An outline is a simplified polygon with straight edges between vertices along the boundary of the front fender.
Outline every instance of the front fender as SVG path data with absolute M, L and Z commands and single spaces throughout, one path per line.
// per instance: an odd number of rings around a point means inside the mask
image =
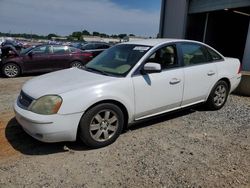
M 62 105 L 58 113 L 63 114 L 84 113 L 87 109 L 93 105 L 102 101 L 109 100 L 113 100 L 119 102 L 124 105 L 127 110 L 129 117 L 129 122 L 132 121 L 134 113 L 134 93 L 132 80 L 133 79 L 129 78 L 118 79 L 117 81 L 96 85 L 98 86 L 93 86 L 85 88 L 81 88 L 73 91 L 71 91 L 61 94 L 63 101 Z

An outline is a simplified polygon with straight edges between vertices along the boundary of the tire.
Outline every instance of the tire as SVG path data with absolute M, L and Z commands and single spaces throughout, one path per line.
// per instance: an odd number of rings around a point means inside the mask
M 13 63 L 8 63 L 4 65 L 3 65 L 2 69 L 2 73 L 5 77 L 12 78 L 19 76 L 21 72 L 20 68 L 17 64 Z
M 225 104 L 227 100 L 229 92 L 229 87 L 227 83 L 225 81 L 221 80 L 216 83 L 216 84 L 213 88 L 210 94 L 206 103 L 206 106 L 211 110 L 218 110 L 222 108 Z
M 84 142 L 84 144 L 91 148 L 98 148 L 106 146 L 112 144 L 118 138 L 121 133 L 123 129 L 124 121 L 124 115 L 121 109 L 117 106 L 113 104 L 109 103 L 104 103 L 95 106 L 86 112 L 83 116 L 80 121 L 79 128 L 79 135 L 80 139 Z
M 70 67 L 75 67 L 81 69 L 82 69 L 83 65 L 80 61 L 73 61 L 70 65 Z

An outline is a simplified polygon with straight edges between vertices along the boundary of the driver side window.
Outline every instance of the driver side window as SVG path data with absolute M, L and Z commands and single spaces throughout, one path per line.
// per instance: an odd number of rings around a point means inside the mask
M 151 62 L 158 63 L 161 65 L 162 70 L 164 70 L 178 66 L 177 56 L 176 49 L 174 45 L 170 45 L 159 49 L 148 58 L 147 62 Z
M 41 46 L 37 47 L 34 49 L 32 51 L 33 54 L 40 55 L 47 53 L 47 51 L 48 47 L 46 46 Z

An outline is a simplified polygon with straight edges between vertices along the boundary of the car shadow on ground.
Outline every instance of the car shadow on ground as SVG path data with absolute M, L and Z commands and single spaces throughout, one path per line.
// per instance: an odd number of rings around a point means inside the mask
M 79 151 L 83 151 L 90 150 L 88 147 L 84 146 L 82 142 L 78 139 L 74 142 L 47 143 L 44 143 L 37 140 L 28 135 L 22 128 L 16 120 L 15 118 L 12 118 L 8 123 L 5 130 L 5 135 L 8 141 L 14 149 L 26 155 L 44 155 L 57 153 L 64 152 Z M 144 128 L 159 123 L 173 119 L 183 116 L 188 115 L 198 110 L 194 109 L 187 109 L 185 110 L 179 111 L 162 115 L 142 121 L 139 122 L 134 124 L 123 132 L 123 134 L 129 134 L 129 131 L 132 131 L 138 129 Z
M 8 123 L 5 129 L 5 136 L 13 148 L 23 154 L 30 155 L 44 155 L 63 152 L 67 152 L 75 150 L 90 150 L 85 146 L 78 140 L 75 142 L 70 142 L 50 143 L 44 143 L 37 140 L 27 134 L 22 128 L 15 118 L 12 118 Z

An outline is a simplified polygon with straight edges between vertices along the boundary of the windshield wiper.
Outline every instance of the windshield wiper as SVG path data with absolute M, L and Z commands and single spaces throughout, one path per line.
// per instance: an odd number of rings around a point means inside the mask
M 100 73 L 104 75 L 110 76 L 110 74 L 104 71 L 93 68 L 84 66 L 84 69 L 87 70 L 91 71 L 92 72 L 96 72 Z

